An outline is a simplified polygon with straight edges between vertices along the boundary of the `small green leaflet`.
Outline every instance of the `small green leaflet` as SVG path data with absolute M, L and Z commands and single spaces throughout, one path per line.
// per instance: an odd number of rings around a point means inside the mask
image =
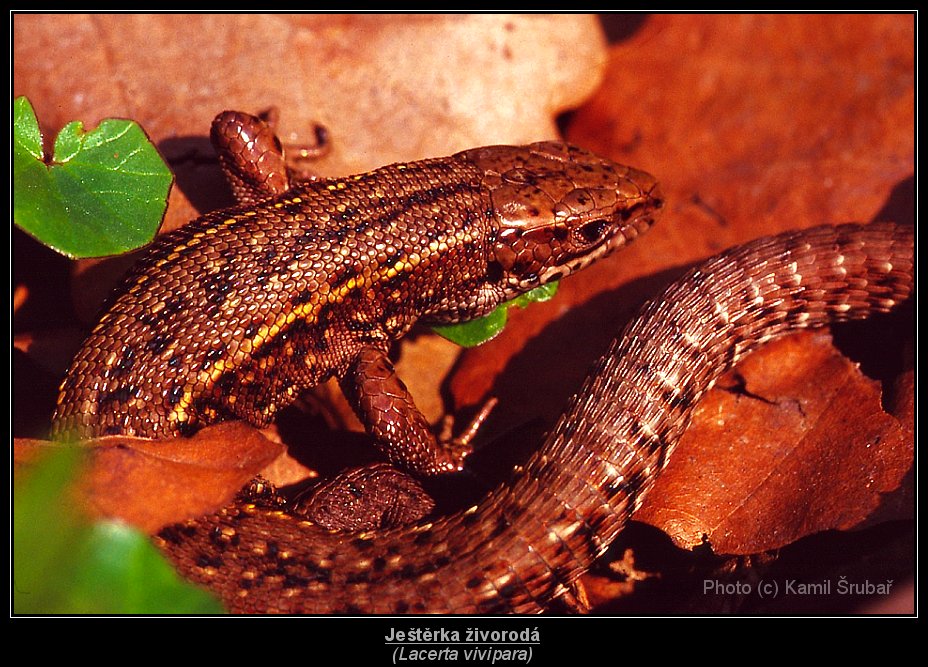
M 513 300 L 503 304 L 486 316 L 465 322 L 456 324 L 432 327 L 437 334 L 463 347 L 474 347 L 490 340 L 502 331 L 507 321 L 508 309 L 513 306 L 524 308 L 531 303 L 550 300 L 557 291 L 558 282 L 554 281 L 531 290 Z
M 210 594 L 182 580 L 144 534 L 121 523 L 110 521 L 90 522 L 74 504 L 71 482 L 78 474 L 81 451 L 76 447 L 63 447 L 17 477 L 14 487 L 13 510 L 12 608 L 14 614 L 223 614 L 223 606 Z
M 71 122 L 62 129 L 55 141 L 53 158 L 47 164 L 43 149 L 41 133 L 35 113 L 27 98 L 19 96 L 13 104 L 13 207 L 15 224 L 45 244 L 71 258 L 96 257 L 127 252 L 151 241 L 161 222 L 173 176 L 142 129 L 135 122 L 119 119 L 106 119 L 93 131 L 85 132 L 80 121 Z

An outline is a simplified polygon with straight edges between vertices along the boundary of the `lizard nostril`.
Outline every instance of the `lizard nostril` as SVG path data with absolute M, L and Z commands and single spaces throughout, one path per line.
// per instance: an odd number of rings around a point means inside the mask
M 647 196 L 650 201 L 652 206 L 656 209 L 660 209 L 663 208 L 665 202 L 662 190 L 659 184 L 656 182 L 648 192 Z

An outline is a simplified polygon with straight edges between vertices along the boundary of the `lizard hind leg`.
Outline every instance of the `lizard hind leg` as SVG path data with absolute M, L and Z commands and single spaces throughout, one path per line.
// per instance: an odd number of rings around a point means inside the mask
M 273 127 L 259 117 L 236 111 L 222 111 L 212 122 L 210 137 L 224 174 L 239 205 L 254 205 L 263 200 L 284 193 L 292 187 L 283 148 L 274 131 Z
M 332 141 L 327 127 L 319 123 L 313 123 L 312 129 L 313 137 L 313 144 L 299 143 L 280 143 L 285 150 L 280 151 L 287 156 L 287 169 L 292 181 L 299 182 L 317 180 L 321 177 L 314 172 L 305 168 L 296 169 L 293 165 L 315 161 L 327 156 L 332 150 Z M 276 134 L 280 116 L 279 110 L 275 105 L 257 114 L 257 119 L 265 123 L 272 132 Z
M 212 123 L 210 136 L 224 175 L 229 184 L 235 198 L 240 205 L 254 205 L 265 199 L 283 194 L 296 184 L 319 179 L 317 175 L 304 167 L 297 169 L 288 164 L 287 154 L 276 133 L 276 129 L 279 113 L 275 107 L 257 116 L 237 111 L 226 110 L 217 115 Z M 299 163 L 303 164 L 326 155 L 331 150 L 331 141 L 324 126 L 315 123 L 313 129 L 315 144 L 290 147 Z
M 327 529 L 348 532 L 394 528 L 412 524 L 429 514 L 433 509 L 435 504 L 431 497 L 412 476 L 385 462 L 348 469 L 331 479 L 313 487 L 295 499 L 291 509 L 296 513 Z

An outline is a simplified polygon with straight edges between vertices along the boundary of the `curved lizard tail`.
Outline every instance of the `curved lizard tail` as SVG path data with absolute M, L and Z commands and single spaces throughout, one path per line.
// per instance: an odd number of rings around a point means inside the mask
M 252 503 L 240 503 L 212 515 L 163 530 L 159 543 L 186 576 L 216 590 L 232 610 L 245 612 L 364 613 L 440 612 L 537 612 L 560 595 L 608 548 L 653 484 L 687 426 L 694 406 L 721 374 L 758 345 L 792 331 L 886 311 L 910 297 L 913 289 L 914 233 L 911 227 L 883 224 L 815 228 L 768 237 L 729 250 L 692 269 L 646 306 L 594 367 L 540 450 L 504 485 L 476 507 L 440 520 L 381 533 L 339 534 L 323 531 L 306 520 Z

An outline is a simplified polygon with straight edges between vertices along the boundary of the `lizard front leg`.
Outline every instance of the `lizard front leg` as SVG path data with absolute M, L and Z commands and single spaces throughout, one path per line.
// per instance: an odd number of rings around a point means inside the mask
M 444 437 L 440 439 L 435 436 L 428 422 L 416 406 L 408 390 L 397 374 L 385 352 L 368 345 L 360 350 L 346 373 L 340 380 L 342 390 L 378 447 L 390 461 L 416 474 L 429 476 L 462 469 L 464 459 L 473 450 L 469 442 L 492 408 L 492 402 L 482 410 L 460 438 Z
M 447 427 L 439 438 L 434 435 L 428 422 L 416 406 L 408 390 L 400 379 L 385 352 L 374 347 L 366 346 L 361 348 L 347 372 L 340 380 L 343 391 L 377 446 L 391 462 L 418 475 L 433 475 L 460 469 L 466 456 L 471 452 L 470 442 L 496 402 L 491 398 L 459 437 L 453 439 Z M 410 524 L 430 513 L 435 504 L 414 477 L 390 464 L 379 463 L 344 471 L 334 478 L 311 489 L 294 503 L 293 511 L 330 530 L 353 531 L 389 528 Z

